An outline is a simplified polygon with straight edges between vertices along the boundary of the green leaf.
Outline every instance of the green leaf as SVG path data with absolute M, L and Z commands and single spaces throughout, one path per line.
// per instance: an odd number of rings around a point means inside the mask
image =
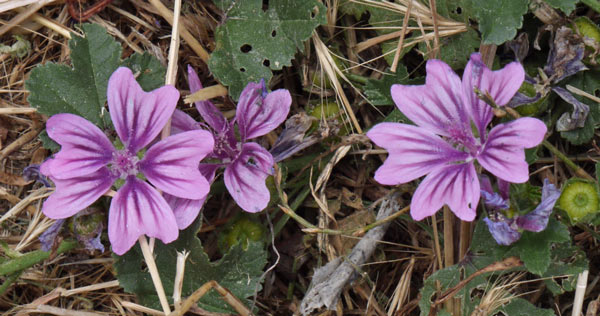
M 266 11 L 262 10 L 263 0 L 246 0 L 235 2 L 227 14 L 227 19 L 224 25 L 217 27 L 215 34 L 216 47 L 209 60 L 209 67 L 217 79 L 223 84 L 229 86 L 229 94 L 236 100 L 245 86 L 250 82 L 257 82 L 264 78 L 268 82 L 272 76 L 272 70 L 278 70 L 285 66 L 289 66 L 297 50 L 303 51 L 303 41 L 309 38 L 314 30 L 318 25 L 326 23 L 325 10 L 324 5 L 314 0 L 299 1 L 293 0 L 270 0 Z
M 471 15 L 475 17 L 479 23 L 479 29 L 482 34 L 484 44 L 494 44 L 499 45 L 509 40 L 513 39 L 516 35 L 517 29 L 521 28 L 524 14 L 527 13 L 529 0 L 498 0 L 494 1 L 478 0 L 464 0 L 465 3 Z
M 353 15 L 357 20 L 360 19 L 363 14 L 370 10 L 371 7 L 362 3 L 358 3 L 352 2 L 349 0 L 342 0 L 338 5 L 338 9 L 344 14 L 349 15 Z
M 52 152 L 58 152 L 60 149 L 60 145 L 51 139 L 48 135 L 45 129 L 38 136 L 40 140 L 42 143 L 43 147 L 51 151 Z
M 552 258 L 551 263 L 546 272 L 542 276 L 547 287 L 555 296 L 562 294 L 566 291 L 574 291 L 576 284 L 578 275 L 588 268 L 589 263 L 584 252 L 576 246 L 573 245 L 569 242 L 565 243 L 559 244 L 552 250 Z M 568 277 L 557 278 L 555 276 L 566 276 Z
M 420 293 L 421 297 L 419 302 L 420 314 L 422 316 L 430 315 L 432 299 L 436 293 L 442 292 L 457 285 L 461 280 L 461 276 L 467 277 L 476 271 L 478 267 L 483 267 L 480 262 L 479 258 L 474 257 L 470 265 L 458 264 L 445 268 L 434 273 L 426 279 Z M 464 287 L 457 292 L 453 297 L 461 300 L 461 311 L 460 315 L 471 315 L 473 311 L 480 301 L 480 297 L 471 294 L 475 288 L 484 288 L 488 282 L 484 276 L 491 273 L 487 273 L 474 278 Z
M 156 263 L 168 298 L 172 301 L 172 292 L 174 281 L 177 252 L 188 250 L 190 254 L 186 263 L 182 295 L 184 297 L 188 296 L 208 281 L 215 280 L 222 286 L 228 289 L 234 295 L 243 301 L 261 289 L 260 278 L 267 259 L 267 254 L 264 243 L 256 242 L 248 242 L 246 251 L 241 244 L 234 245 L 219 261 L 210 262 L 209 257 L 204 251 L 200 241 L 196 236 L 199 227 L 198 222 L 191 227 L 181 232 L 179 238 L 166 246 L 157 240 L 154 251 Z M 132 250 L 120 257 L 115 255 L 115 266 L 119 283 L 127 292 L 136 294 L 141 303 L 149 307 L 161 309 L 149 274 L 142 269 L 144 260 L 140 249 L 137 244 Z M 197 303 L 200 307 L 213 312 L 226 313 L 235 312 L 216 291 L 212 290 Z M 252 305 L 250 301 L 246 301 L 248 306 Z
M 164 85 L 166 72 L 166 69 L 157 58 L 145 52 L 144 54 L 135 53 L 128 58 L 122 61 L 121 65 L 130 68 L 135 75 L 140 74 L 135 78 L 144 91 L 150 91 L 158 88 Z
M 400 112 L 398 108 L 394 108 L 391 113 L 387 115 L 382 122 L 404 123 L 408 123 L 411 121 L 401 112 Z
M 448 64 L 452 69 L 460 69 L 464 68 L 468 61 L 470 56 L 480 45 L 481 41 L 476 31 L 470 28 L 468 28 L 467 32 L 461 33 L 457 35 L 448 37 L 442 37 L 440 40 L 440 59 Z M 427 50 L 426 44 L 423 42 L 419 44 L 419 50 L 426 52 Z M 426 57 L 434 55 L 432 54 L 426 54 Z
M 364 92 L 370 103 L 376 106 L 395 105 L 391 97 L 391 86 L 394 84 L 409 84 L 414 85 L 423 83 L 423 78 L 410 79 L 408 72 L 405 66 L 400 64 L 397 68 L 395 73 L 384 75 L 382 79 L 378 80 L 373 79 L 369 79 L 365 85 Z
M 518 316 L 554 316 L 555 314 L 552 309 L 547 309 L 539 308 L 530 303 L 526 300 L 521 298 L 516 298 L 511 300 L 512 301 L 499 309 L 505 314 L 503 315 Z
M 527 231 L 523 232 L 521 239 L 511 246 L 511 250 L 509 254 L 517 255 L 523 262 L 528 271 L 538 275 L 544 274 L 550 265 L 551 259 L 551 248 L 553 243 L 560 243 L 570 241 L 570 235 L 566 226 L 555 219 L 551 218 L 546 229 L 541 232 L 537 233 Z
M 106 91 L 109 77 L 120 64 L 121 47 L 101 26 L 93 24 L 83 24 L 82 29 L 85 37 L 80 37 L 72 33 L 72 38 L 69 42 L 71 54 L 72 67 L 50 63 L 38 66 L 31 71 L 30 78 L 26 82 L 26 88 L 31 92 L 27 101 L 41 113 L 48 115 L 52 115 L 60 113 L 73 113 L 83 117 L 102 128 L 108 127 L 110 120 L 108 115 L 104 115 L 102 110 L 106 101 Z
M 555 8 L 559 9 L 565 13 L 567 15 L 568 15 L 575 9 L 576 5 L 579 1 L 580 0 L 545 0 L 546 3 Z
M 570 241 L 570 235 L 566 226 L 560 222 L 551 217 L 545 230 L 539 233 L 524 231 L 520 239 L 510 246 L 502 246 L 497 244 L 489 232 L 487 225 L 481 220 L 477 223 L 472 240 L 471 251 L 481 256 L 489 257 L 492 261 L 499 261 L 507 257 L 516 256 L 522 260 L 527 270 L 538 275 L 543 275 L 549 267 L 552 260 L 551 251 L 554 244 Z

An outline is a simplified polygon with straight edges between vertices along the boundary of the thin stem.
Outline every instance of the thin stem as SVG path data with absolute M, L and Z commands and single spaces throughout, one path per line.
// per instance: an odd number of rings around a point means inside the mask
M 389 216 L 380 220 L 376 221 L 361 228 L 352 234 L 354 236 L 358 236 L 363 235 L 370 230 L 376 227 L 391 221 L 404 214 L 410 210 L 410 205 L 409 205 Z
M 578 166 L 565 155 L 558 149 L 556 147 L 546 140 L 545 139 L 542 143 L 545 147 L 568 166 L 578 176 L 590 180 L 594 181 L 595 179 L 584 170 Z
M 460 226 L 459 248 L 459 254 L 458 261 L 463 260 L 467 252 L 470 245 L 471 235 L 471 228 L 472 224 L 469 222 L 461 221 Z
M 0 276 L 10 275 L 14 273 L 31 267 L 36 264 L 40 263 L 49 258 L 52 252 L 48 251 L 36 250 L 23 255 L 17 258 L 12 259 L 4 262 L 0 265 Z M 59 246 L 55 253 L 56 254 L 60 254 L 68 251 L 74 248 L 78 243 L 74 241 L 62 241 Z
M 439 235 L 438 232 L 436 215 L 435 214 L 430 218 L 432 218 L 432 222 L 434 242 L 434 250 L 437 258 L 439 269 L 443 269 L 442 257 L 440 247 Z
M 444 267 L 446 268 L 454 264 L 454 236 L 453 231 L 454 227 L 454 220 L 453 215 L 448 206 L 444 205 L 443 209 L 444 247 Z M 454 300 L 449 300 L 445 302 L 444 307 L 449 313 L 453 314 L 454 308 Z
M 144 234 L 138 240 L 145 260 L 160 302 L 163 312 L 167 315 L 171 313 L 170 307 L 163 287 L 157 267 L 154 258 Z

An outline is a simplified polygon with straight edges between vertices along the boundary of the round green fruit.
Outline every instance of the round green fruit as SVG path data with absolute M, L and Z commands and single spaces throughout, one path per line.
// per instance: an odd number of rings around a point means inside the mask
M 573 223 L 577 223 L 589 214 L 593 214 L 598 212 L 600 199 L 598 193 L 595 183 L 579 179 L 571 179 L 566 184 L 558 201 L 558 206 L 567 213 Z

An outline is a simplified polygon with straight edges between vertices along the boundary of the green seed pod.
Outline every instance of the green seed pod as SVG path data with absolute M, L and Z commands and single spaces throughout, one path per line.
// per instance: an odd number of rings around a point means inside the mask
M 234 245 L 238 243 L 242 243 L 244 249 L 246 250 L 250 241 L 261 241 L 265 235 L 265 228 L 258 223 L 248 218 L 243 214 L 236 219 L 220 234 L 219 245 L 222 252 L 225 253 Z
M 339 129 L 338 136 L 343 136 L 348 134 L 348 129 L 344 123 L 342 118 L 343 112 L 338 104 L 334 102 L 327 102 L 329 103 L 320 104 L 309 110 L 308 113 L 311 116 L 318 119 L 312 123 L 311 129 L 313 130 L 317 128 L 323 119 L 333 122 L 338 125 Z
M 558 201 L 558 206 L 567 213 L 572 223 L 577 223 L 589 215 L 599 212 L 599 202 L 600 200 L 597 189 L 596 184 L 592 182 L 574 178 L 567 181 L 567 182 Z
M 575 19 L 574 22 L 575 25 L 581 34 L 582 35 L 593 39 L 597 42 L 600 42 L 600 28 L 592 21 L 587 17 L 583 16 L 582 16 Z
M 548 107 L 548 94 L 545 95 L 535 102 L 521 105 L 515 108 L 517 112 L 523 116 L 535 116 L 546 111 Z M 527 82 L 524 82 L 518 91 L 529 97 L 534 97 L 536 94 L 535 87 L 531 84 Z

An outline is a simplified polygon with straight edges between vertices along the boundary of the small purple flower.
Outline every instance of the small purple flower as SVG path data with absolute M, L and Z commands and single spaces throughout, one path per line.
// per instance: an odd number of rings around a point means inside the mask
M 540 232 L 546 228 L 551 214 L 555 204 L 561 193 L 555 186 L 545 179 L 542 189 L 542 195 L 540 204 L 532 211 L 524 215 L 518 215 L 509 219 L 501 212 L 509 209 L 509 205 L 508 196 L 504 197 L 497 193 L 491 192 L 491 188 L 482 189 L 481 192 L 484 198 L 484 203 L 488 209 L 490 217 L 484 219 L 493 238 L 501 245 L 510 245 L 520 238 L 522 229 L 534 232 Z M 498 200 L 504 201 L 500 206 Z
M 201 126 L 186 114 L 180 111 L 175 112 L 172 125 L 174 133 L 202 128 L 210 131 L 214 138 L 214 150 L 207 158 L 219 161 L 215 163 L 200 163 L 200 171 L 209 179 L 214 179 L 216 170 L 220 167 L 225 167 L 224 178 L 225 185 L 233 198 L 242 209 L 248 212 L 259 212 L 267 206 L 270 199 L 270 194 L 265 182 L 268 175 L 272 173 L 274 161 L 272 156 L 268 151 L 258 144 L 249 140 L 262 136 L 278 127 L 286 118 L 291 104 L 291 96 L 288 90 L 281 89 L 267 93 L 264 80 L 259 83 L 249 83 L 241 93 L 236 112 L 236 116 L 232 121 L 228 121 L 218 109 L 209 101 L 195 102 L 196 108 L 207 124 Z M 188 201 L 172 198 L 170 202 L 172 206 L 176 204 L 181 208 L 189 208 L 198 211 L 204 200 Z M 201 89 L 202 85 L 196 72 L 188 65 L 189 85 L 192 93 Z M 235 124 L 239 133 L 239 140 L 236 136 Z
M 109 208 L 108 235 L 114 252 L 120 256 L 130 249 L 141 235 L 159 238 L 165 243 L 173 242 L 178 236 L 178 230 L 186 226 L 177 221 L 177 216 L 157 189 L 174 196 L 191 199 L 200 199 L 207 195 L 209 188 L 208 180 L 198 172 L 197 164 L 213 149 L 213 140 L 209 133 L 202 131 L 190 131 L 169 137 L 156 143 L 144 153 L 143 148 L 155 139 L 174 111 L 180 94 L 173 86 L 165 86 L 150 92 L 143 92 L 130 69 L 121 67 L 112 74 L 108 82 L 107 97 L 110 116 L 124 148 L 116 148 L 99 128 L 83 118 L 72 114 L 58 114 L 51 117 L 46 124 L 48 135 L 62 146 L 60 152 L 42 164 L 41 171 L 44 175 L 49 176 L 56 186 L 56 190 L 45 202 L 42 210 L 49 218 L 58 219 L 69 217 L 90 205 L 110 189 L 116 181 L 123 183 L 112 200 Z
M 415 125 L 391 123 L 379 123 L 366 134 L 370 139 L 389 152 L 389 157 L 376 172 L 375 178 L 380 184 L 395 185 L 408 182 L 427 174 L 416 190 L 411 203 L 411 215 L 416 221 L 431 216 L 445 204 L 462 220 L 471 221 L 476 217 L 476 208 L 480 198 L 480 185 L 475 168 L 475 160 L 488 171 L 507 182 L 522 183 L 528 180 L 528 165 L 525 160 L 524 148 L 536 147 L 543 139 L 547 129 L 543 122 L 534 118 L 521 118 L 507 123 L 495 125 L 488 133 L 487 128 L 493 117 L 492 107 L 476 97 L 474 88 L 489 93 L 497 105 L 506 105 L 524 81 L 524 69 L 519 63 L 513 62 L 498 71 L 492 71 L 485 66 L 479 54 L 475 52 L 467 65 L 462 81 L 447 64 L 438 60 L 429 60 L 426 65 L 427 71 L 426 84 L 421 86 L 395 85 L 391 88 L 392 98 L 398 107 Z

